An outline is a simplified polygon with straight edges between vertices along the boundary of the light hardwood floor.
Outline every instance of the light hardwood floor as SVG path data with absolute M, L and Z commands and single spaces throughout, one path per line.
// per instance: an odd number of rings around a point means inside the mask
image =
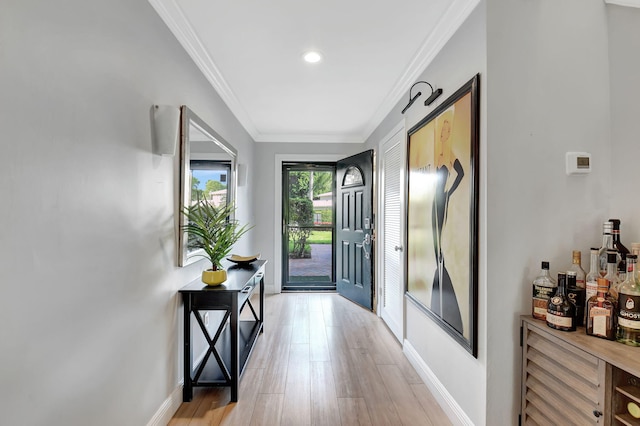
M 182 404 L 168 426 L 225 425 L 305 426 L 370 425 L 438 426 L 451 424 L 425 385 L 404 356 L 400 346 L 380 318 L 336 294 L 328 293 L 285 293 L 277 295 L 267 295 L 265 299 L 265 332 L 259 338 L 241 381 L 238 403 L 230 403 L 229 388 L 196 388 L 192 402 Z

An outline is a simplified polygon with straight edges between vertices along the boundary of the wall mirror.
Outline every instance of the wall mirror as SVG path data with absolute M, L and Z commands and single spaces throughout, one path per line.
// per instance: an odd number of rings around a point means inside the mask
M 181 106 L 180 139 L 180 177 L 178 249 L 178 266 L 185 266 L 200 260 L 198 255 L 201 251 L 190 247 L 188 233 L 181 231 L 186 220 L 181 213 L 185 207 L 190 205 L 199 200 L 205 199 L 216 206 L 226 203 L 234 204 L 237 187 L 237 150 L 217 133 L 191 110 L 185 106 Z

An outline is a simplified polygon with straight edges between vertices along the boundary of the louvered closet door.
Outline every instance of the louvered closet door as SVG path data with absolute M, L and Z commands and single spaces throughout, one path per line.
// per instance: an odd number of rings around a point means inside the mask
M 384 142 L 381 151 L 382 217 L 382 227 L 379 237 L 381 238 L 382 258 L 381 274 L 382 278 L 381 295 L 381 316 L 401 343 L 403 339 L 403 317 L 404 255 L 403 247 L 405 215 L 403 192 L 405 151 L 404 136 L 404 127 Z

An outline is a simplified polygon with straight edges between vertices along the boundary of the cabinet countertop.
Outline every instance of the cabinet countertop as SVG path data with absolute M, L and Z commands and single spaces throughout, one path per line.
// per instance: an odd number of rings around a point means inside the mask
M 575 332 L 566 332 L 557 330 L 547 326 L 545 322 L 534 318 L 531 315 L 521 316 L 522 321 L 580 349 L 616 367 L 626 371 L 640 378 L 640 347 L 634 347 L 600 338 L 587 335 L 584 327 L 578 327 Z

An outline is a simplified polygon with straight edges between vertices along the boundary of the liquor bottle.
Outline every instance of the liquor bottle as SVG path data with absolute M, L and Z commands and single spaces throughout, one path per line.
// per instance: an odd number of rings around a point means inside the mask
M 596 295 L 597 291 L 597 278 L 600 277 L 599 268 L 599 259 L 598 255 L 599 251 L 599 248 L 590 248 L 590 270 L 585 279 L 586 283 L 586 299 L 589 300 L 589 298 Z
M 620 261 L 617 266 L 617 274 L 618 278 L 621 283 L 625 281 L 627 272 L 626 258 L 625 260 Z
M 584 285 L 578 285 L 575 271 L 567 271 L 566 276 L 567 297 L 574 303 L 576 312 L 575 319 L 576 317 L 576 326 L 583 326 L 585 322 L 585 308 L 586 300 L 585 295 L 586 291 Z
M 635 256 L 640 256 L 640 243 L 632 243 L 631 253 L 637 255 Z
M 556 288 L 556 281 L 550 276 L 549 269 L 549 262 L 545 261 L 542 261 L 540 274 L 534 279 L 533 284 L 532 314 L 535 319 L 546 320 L 548 301 L 555 292 Z
M 585 288 L 586 282 L 586 273 L 581 265 L 581 251 L 577 250 L 572 250 L 572 264 L 568 271 L 574 271 L 576 274 L 576 282 L 577 286 L 581 288 Z
M 608 261 L 607 266 L 607 270 L 604 278 L 607 279 L 609 288 L 609 295 L 613 297 L 614 299 L 618 300 L 618 290 L 621 282 L 620 282 L 617 271 L 617 257 L 615 251 L 608 251 L 607 254 Z
M 632 254 L 627 254 L 627 279 L 619 286 L 618 313 L 618 321 L 616 337 L 616 341 L 632 346 L 640 346 L 640 283 L 636 274 L 637 256 Z
M 559 273 L 557 290 L 554 296 L 549 299 L 546 318 L 547 325 L 552 328 L 563 331 L 576 331 L 576 305 L 571 301 L 567 295 L 566 277 L 566 273 Z
M 591 297 L 587 303 L 587 319 L 586 334 L 611 340 L 615 339 L 615 302 L 608 294 L 608 281 L 604 278 L 600 277 L 598 280 L 598 290 L 596 295 Z
M 606 275 L 607 263 L 607 251 L 614 250 L 613 244 L 612 231 L 613 225 L 610 221 L 603 222 L 603 228 L 602 243 L 598 253 L 599 261 L 599 266 L 600 276 L 602 277 Z M 618 263 L 616 260 L 616 264 Z
M 612 243 L 614 248 L 620 255 L 619 263 L 624 263 L 623 270 L 626 271 L 626 255 L 631 252 L 624 246 L 620 240 L 620 227 L 621 221 L 618 219 L 608 219 L 612 224 Z

